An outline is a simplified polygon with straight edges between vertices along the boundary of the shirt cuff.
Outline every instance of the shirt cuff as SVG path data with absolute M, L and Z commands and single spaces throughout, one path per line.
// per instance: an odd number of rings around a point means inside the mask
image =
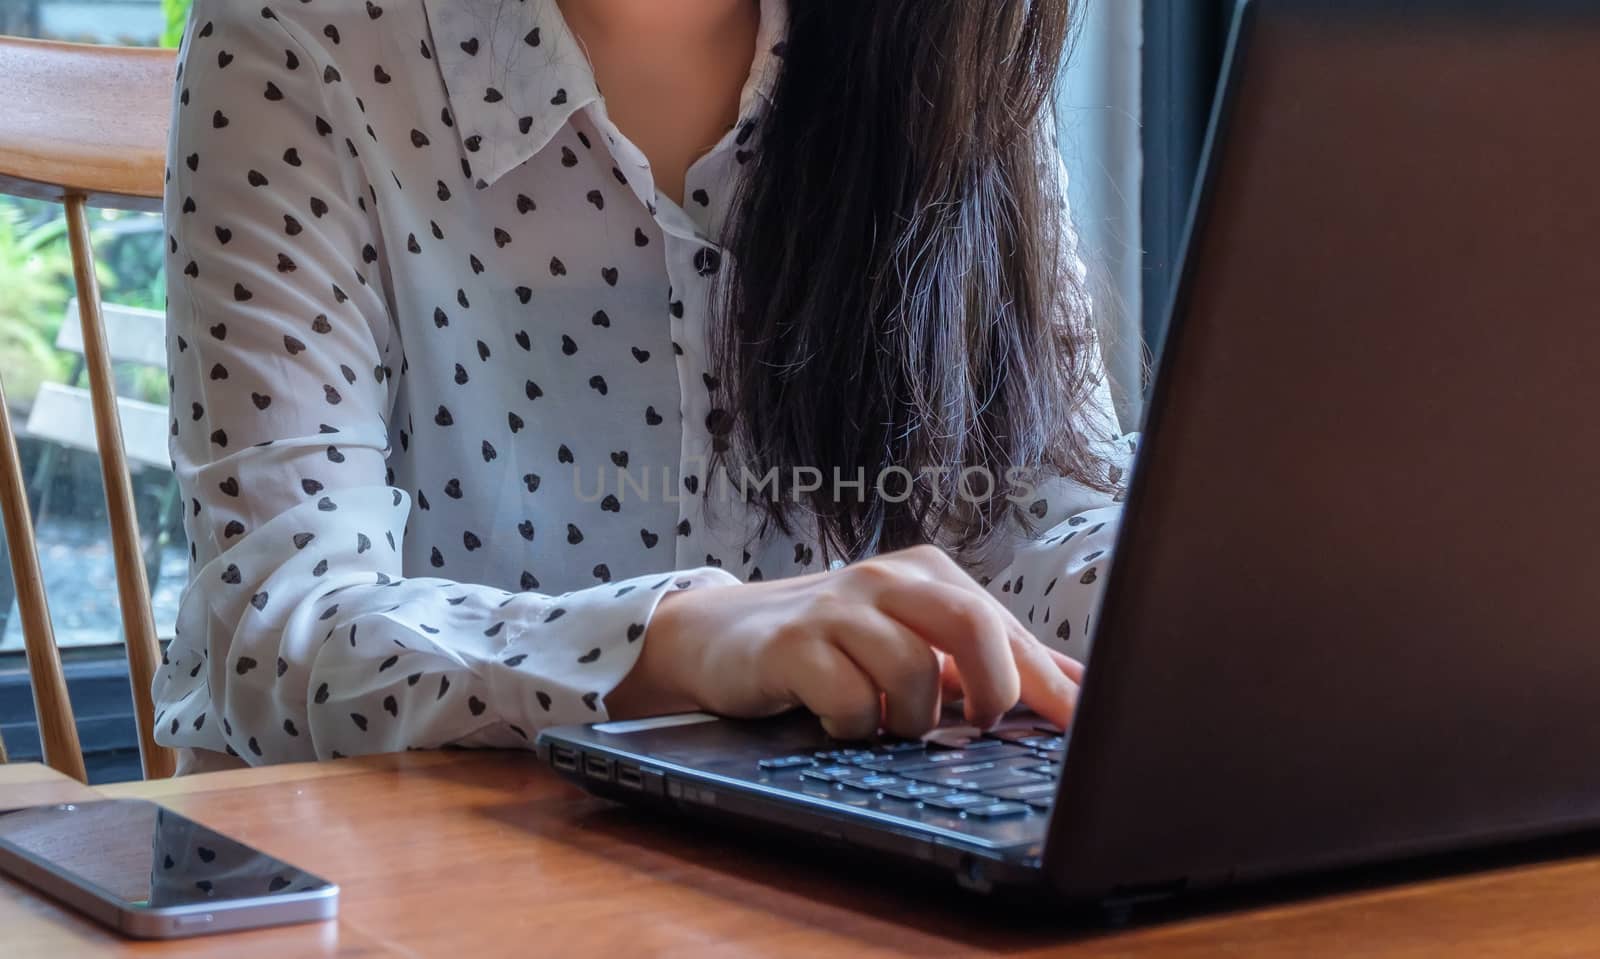
M 489 671 L 490 692 L 509 718 L 514 716 L 524 730 L 606 721 L 605 699 L 633 669 L 642 650 L 643 640 L 658 602 L 670 591 L 740 585 L 739 578 L 720 568 L 707 566 L 688 570 L 652 574 L 559 595 L 538 598 L 519 619 L 507 622 L 508 643 Z

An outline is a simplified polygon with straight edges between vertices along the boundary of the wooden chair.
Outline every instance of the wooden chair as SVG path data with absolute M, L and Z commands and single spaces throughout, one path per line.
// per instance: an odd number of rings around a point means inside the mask
M 64 204 L 75 274 L 85 369 L 89 380 L 95 433 L 102 469 L 143 768 L 147 779 L 172 775 L 173 751 L 155 744 L 151 686 L 161 653 L 155 629 L 98 285 L 86 209 L 91 206 L 160 211 L 170 104 L 176 66 L 173 51 L 78 45 L 0 37 L 0 188 L 0 192 L 55 201 Z M 0 384 L 0 498 L 46 763 L 81 780 L 85 778 L 84 764 L 47 605 L 15 436 Z

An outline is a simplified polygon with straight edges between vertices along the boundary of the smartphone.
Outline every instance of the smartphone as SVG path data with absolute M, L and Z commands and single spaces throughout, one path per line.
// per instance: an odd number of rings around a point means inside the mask
M 146 800 L 109 800 L 0 810 L 0 871 L 125 935 L 143 939 L 166 939 L 274 925 L 332 919 L 337 914 L 338 886 Z

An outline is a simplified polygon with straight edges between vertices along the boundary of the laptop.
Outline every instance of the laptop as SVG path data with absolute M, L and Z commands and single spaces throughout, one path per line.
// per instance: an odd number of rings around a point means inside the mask
M 748 723 L 695 715 L 547 730 L 538 740 L 541 759 L 596 794 L 746 820 L 947 871 L 973 890 L 1032 885 L 1066 902 L 1122 902 L 1600 828 L 1600 200 L 1600 128 L 1591 101 L 1600 84 L 1600 7 L 1580 0 L 1249 0 L 1235 22 L 1116 556 L 1105 590 L 1079 711 L 1066 731 L 1015 715 L 989 734 L 942 731 L 933 742 L 830 742 L 806 714 Z

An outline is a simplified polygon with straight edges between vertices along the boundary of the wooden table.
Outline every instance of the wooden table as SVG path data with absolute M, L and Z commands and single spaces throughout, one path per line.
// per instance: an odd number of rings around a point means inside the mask
M 664 821 L 583 796 L 539 768 L 526 754 L 414 753 L 309 765 L 283 766 L 88 789 L 36 765 L 0 767 L 0 805 L 118 796 L 151 798 L 342 885 L 339 921 L 167 943 L 124 942 L 46 900 L 0 879 L 0 953 L 8 958 L 130 955 L 262 957 L 589 957 L 940 957 L 1317 957 L 1572 957 L 1600 955 L 1600 856 L 1441 876 L 1407 885 L 1346 887 L 1295 900 L 1235 903 L 1222 912 L 1192 913 L 1120 929 L 1037 915 L 1018 915 L 935 882 L 831 868 L 828 860 L 777 843 L 752 845 L 679 820 Z

